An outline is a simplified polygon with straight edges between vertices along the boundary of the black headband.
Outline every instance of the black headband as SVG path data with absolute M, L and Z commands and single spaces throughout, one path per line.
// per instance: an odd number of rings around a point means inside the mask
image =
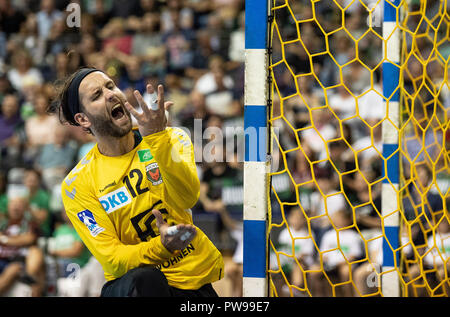
M 76 76 L 74 77 L 69 86 L 67 94 L 68 98 L 68 108 L 72 119 L 74 118 L 75 114 L 81 112 L 80 110 L 79 93 L 79 87 L 82 80 L 88 75 L 93 72 L 98 71 L 102 71 L 94 68 L 84 68 L 80 70 L 79 70 Z

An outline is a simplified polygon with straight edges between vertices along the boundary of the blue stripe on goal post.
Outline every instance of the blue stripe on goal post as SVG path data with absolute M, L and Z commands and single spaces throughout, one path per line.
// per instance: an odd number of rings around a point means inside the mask
M 385 236 L 383 239 L 383 265 L 387 267 L 394 267 L 399 265 L 399 252 L 395 252 L 393 251 L 399 248 L 399 238 L 398 240 L 399 232 L 399 226 L 386 226 L 384 229 Z M 394 256 L 395 253 L 395 258 Z
M 245 277 L 260 278 L 266 278 L 266 221 L 250 220 L 244 220 L 244 258 L 243 260 L 245 264 L 243 270 L 243 274 Z
M 383 143 L 383 156 L 386 161 L 386 165 L 384 169 L 383 167 L 382 174 L 383 178 L 382 182 L 388 184 L 390 183 L 395 184 L 399 184 L 399 151 L 398 144 L 391 144 Z
M 267 269 L 267 245 L 268 175 L 267 162 L 269 130 L 267 121 L 268 89 L 268 13 L 270 0 L 245 0 L 245 64 L 244 115 L 245 151 L 244 172 L 244 218 L 243 291 L 243 297 L 261 297 L 268 296 Z
M 267 29 L 268 21 L 268 5 L 267 0 L 245 0 L 245 49 L 260 49 L 267 50 L 267 37 L 268 27 Z
M 253 105 L 253 106 L 244 106 L 244 123 L 245 145 L 245 161 L 248 162 L 252 161 L 255 162 L 265 162 L 267 153 L 267 106 L 259 106 Z

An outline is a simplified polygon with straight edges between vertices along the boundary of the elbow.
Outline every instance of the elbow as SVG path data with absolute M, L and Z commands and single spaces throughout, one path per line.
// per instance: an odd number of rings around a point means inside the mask
M 185 209 L 189 209 L 196 205 L 196 204 L 198 200 L 200 195 L 200 191 L 199 191 L 194 195 L 192 196 L 192 200 L 190 201 L 189 202 L 188 206 L 185 207 Z
M 193 207 L 197 202 L 200 196 L 200 182 L 197 176 L 195 179 L 192 184 L 189 196 L 185 199 L 186 205 L 187 206 L 183 206 L 185 210 Z
M 125 274 L 126 272 L 126 267 L 120 257 L 115 256 L 111 256 L 110 258 L 106 260 L 106 264 L 104 267 L 105 272 L 106 272 L 111 275 L 115 278 L 119 278 Z

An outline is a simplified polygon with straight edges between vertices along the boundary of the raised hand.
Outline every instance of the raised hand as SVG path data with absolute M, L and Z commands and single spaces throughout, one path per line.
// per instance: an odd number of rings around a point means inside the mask
M 142 110 L 140 114 L 129 102 L 125 102 L 125 106 L 130 113 L 135 117 L 138 124 L 139 130 L 142 136 L 146 136 L 162 131 L 166 128 L 167 124 L 167 119 L 165 115 L 165 110 L 169 108 L 173 103 L 171 102 L 164 102 L 164 89 L 162 85 L 158 85 L 157 90 L 156 110 L 152 110 L 152 105 L 147 105 L 139 91 L 135 90 L 134 95 L 140 106 Z M 146 88 L 148 94 L 154 94 L 154 89 L 152 85 L 148 84 Z

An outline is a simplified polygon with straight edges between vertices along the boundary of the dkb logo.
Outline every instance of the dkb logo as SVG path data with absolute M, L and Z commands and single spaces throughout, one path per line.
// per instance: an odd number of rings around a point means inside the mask
M 102 205 L 104 209 L 108 214 L 124 206 L 129 204 L 131 202 L 131 198 L 126 188 L 122 187 L 106 195 L 102 196 L 99 200 Z

